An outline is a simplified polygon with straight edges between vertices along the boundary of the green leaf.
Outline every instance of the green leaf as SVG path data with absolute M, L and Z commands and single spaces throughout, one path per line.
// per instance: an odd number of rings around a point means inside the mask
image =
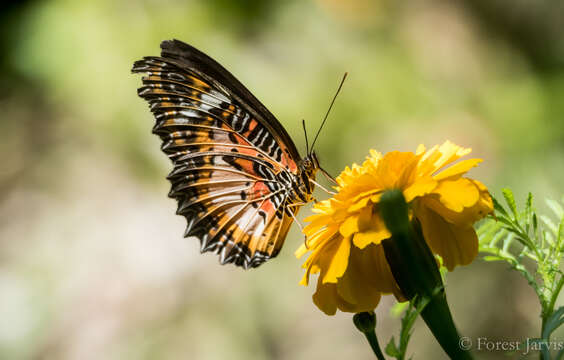
M 507 231 L 503 229 L 500 229 L 493 237 L 489 244 L 490 246 L 495 247 L 496 247 L 499 242 L 503 237 L 503 236 L 507 236 Z
M 401 356 L 402 355 L 400 351 L 396 346 L 394 337 L 393 335 L 385 348 L 385 351 L 387 355 L 392 356 L 397 358 Z
M 527 234 L 528 233 L 530 228 L 530 224 L 529 220 L 531 219 L 531 215 L 533 214 L 532 202 L 533 204 L 533 197 L 531 192 L 529 192 L 528 195 L 526 202 L 525 209 L 525 213 L 526 219 L 527 221 L 525 226 L 526 230 Z
M 546 203 L 548 206 L 554 213 L 559 219 L 564 217 L 564 210 L 560 204 L 556 201 L 554 200 L 548 199 L 547 198 Z
M 518 214 L 516 205 L 513 193 L 510 189 L 506 188 L 505 188 L 501 190 L 505 199 L 505 200 L 513 214 L 515 219 L 518 217 Z
M 557 251 L 561 252 L 562 250 L 562 242 L 564 239 L 564 216 L 560 222 L 557 235 L 557 242 L 558 246 Z
M 499 222 L 508 225 L 512 230 L 514 226 L 514 222 L 510 218 L 503 216 L 499 216 L 497 219 Z
M 505 208 L 494 199 L 494 206 L 496 211 L 495 224 L 484 224 L 478 229 L 479 241 L 479 249 L 485 261 L 504 261 L 514 270 L 521 274 L 536 293 L 542 309 L 541 316 L 543 320 L 542 339 L 530 340 L 542 347 L 541 353 L 544 359 L 549 359 L 549 349 L 547 345 L 552 333 L 564 324 L 564 307 L 554 311 L 556 300 L 564 287 L 564 275 L 561 270 L 564 257 L 564 204 L 553 200 L 546 200 L 547 205 L 553 214 L 541 215 L 536 213 L 533 203 L 533 195 L 529 192 L 524 206 L 521 210 L 516 207 L 514 193 L 509 189 L 503 189 L 502 193 L 507 204 Z M 564 358 L 564 349 L 558 353 L 557 359 Z
M 497 200 L 496 198 L 492 196 L 492 198 L 494 206 L 495 211 L 507 217 L 509 217 L 509 215 L 504 208 Z
M 488 220 L 485 220 L 478 226 L 476 230 L 477 234 L 481 237 L 489 235 L 496 232 L 498 228 L 497 223 L 495 220 L 491 219 L 486 219 Z
M 484 261 L 489 261 L 487 262 L 496 261 L 501 261 L 506 260 L 498 256 L 489 255 L 491 256 L 485 256 L 483 257 Z
M 477 230 L 477 234 L 479 239 L 479 243 L 480 249 L 485 248 L 495 247 L 499 240 L 504 236 L 505 232 L 501 227 L 500 224 L 493 220 L 488 220 L 481 225 Z
M 395 304 L 394 304 L 390 310 L 391 315 L 394 317 L 398 317 L 408 308 L 409 304 L 408 300 L 403 302 L 398 302 Z
M 502 251 L 508 253 L 508 251 L 514 239 L 516 239 L 515 235 L 512 233 L 510 233 L 506 238 L 503 243 Z
M 531 213 L 532 212 L 533 196 L 531 192 L 529 192 L 527 197 L 525 210 L 527 213 Z
M 483 245 L 485 246 L 480 246 L 479 251 L 483 253 L 488 253 L 497 255 L 500 251 L 497 247 L 489 246 L 487 246 Z M 486 255 L 483 257 L 487 256 L 489 255 Z
M 542 221 L 554 234 L 558 234 L 558 228 L 551 218 L 547 217 L 548 216 L 541 215 L 540 217 Z

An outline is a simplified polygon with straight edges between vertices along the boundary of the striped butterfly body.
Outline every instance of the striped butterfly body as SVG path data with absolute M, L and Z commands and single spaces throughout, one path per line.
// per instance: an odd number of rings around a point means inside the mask
M 137 94 L 147 101 L 156 121 L 153 132 L 162 139 L 162 150 L 172 160 L 173 168 L 168 177 L 172 185 L 169 195 L 178 201 L 177 214 L 186 217 L 187 226 L 184 236 L 199 238 L 202 252 L 216 252 L 222 264 L 231 263 L 245 268 L 256 267 L 279 253 L 292 222 L 299 208 L 312 200 L 313 183 L 319 164 L 314 151 L 302 159 L 290 136 L 278 121 L 232 74 L 211 58 L 189 45 L 177 40 L 161 42 L 161 57 L 145 57 L 134 64 L 132 72 L 145 74 Z

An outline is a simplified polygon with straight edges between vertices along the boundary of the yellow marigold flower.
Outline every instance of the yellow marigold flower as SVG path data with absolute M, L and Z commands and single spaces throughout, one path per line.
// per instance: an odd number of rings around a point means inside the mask
M 478 240 L 472 224 L 493 211 L 493 203 L 486 187 L 478 181 L 463 177 L 466 172 L 479 163 L 482 159 L 469 159 L 452 164 L 472 151 L 448 142 L 427 150 L 421 144 L 415 153 L 394 151 L 383 155 L 373 150 L 361 166 L 354 164 L 343 171 L 337 179 L 336 193 L 333 198 L 315 204 L 313 210 L 314 214 L 305 220 L 310 223 L 303 229 L 308 240 L 295 252 L 298 258 L 311 251 L 303 267 L 307 270 L 300 284 L 307 285 L 311 274 L 319 273 L 317 289 L 313 297 L 314 303 L 324 312 L 331 315 L 338 309 L 348 312 L 370 311 L 376 307 L 382 294 L 393 293 L 400 301 L 404 299 L 387 262 L 381 242 L 391 237 L 379 213 L 379 199 L 386 190 L 400 189 L 410 207 L 410 218 L 420 222 L 424 237 L 432 252 L 440 256 L 448 270 L 453 270 L 455 266 L 469 264 L 478 253 Z

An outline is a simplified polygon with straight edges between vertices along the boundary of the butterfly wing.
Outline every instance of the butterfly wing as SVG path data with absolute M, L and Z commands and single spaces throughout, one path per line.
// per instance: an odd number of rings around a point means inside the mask
M 289 135 L 275 118 L 237 79 L 215 61 L 196 49 L 177 40 L 163 41 L 161 57 L 146 57 L 134 63 L 133 72 L 146 74 L 138 94 L 148 102 L 157 122 L 152 131 L 161 137 L 163 150 L 173 162 L 174 168 L 167 178 L 173 183 L 169 195 L 178 201 L 177 213 L 186 217 L 188 224 L 184 235 L 198 237 L 202 252 L 211 251 L 219 253 L 221 264 L 232 263 L 245 268 L 258 266 L 279 252 L 292 222 L 290 211 L 295 213 L 299 207 L 288 207 L 289 194 L 292 190 L 292 180 L 297 174 L 299 154 Z

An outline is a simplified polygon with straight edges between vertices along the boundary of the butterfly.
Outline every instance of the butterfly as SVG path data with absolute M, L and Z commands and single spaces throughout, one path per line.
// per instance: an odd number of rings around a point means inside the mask
M 199 238 L 201 252 L 217 253 L 221 264 L 233 263 L 246 269 L 257 267 L 278 254 L 300 207 L 313 200 L 316 172 L 321 169 L 316 153 L 308 148 L 306 156 L 302 158 L 288 133 L 270 111 L 226 69 L 210 57 L 193 47 L 178 40 L 169 40 L 161 42 L 161 57 L 150 56 L 134 62 L 132 73 L 144 73 L 138 95 L 147 101 L 156 121 L 152 131 L 162 139 L 161 150 L 172 160 L 173 168 L 167 178 L 171 183 L 170 197 L 178 200 L 177 214 L 184 216 L 188 222 L 184 236 Z

